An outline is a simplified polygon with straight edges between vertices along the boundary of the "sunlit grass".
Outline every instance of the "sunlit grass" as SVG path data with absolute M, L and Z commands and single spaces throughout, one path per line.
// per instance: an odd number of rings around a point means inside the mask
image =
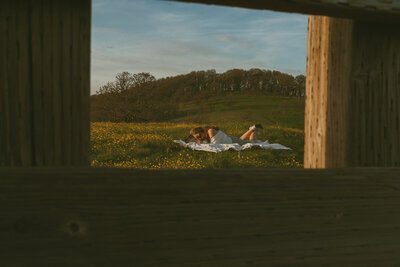
M 296 168 L 303 167 L 303 146 L 304 134 L 302 130 L 275 126 L 268 126 L 259 134 L 258 139 L 263 141 L 267 140 L 271 143 L 279 143 L 292 148 L 292 151 L 280 150 L 268 150 L 257 148 L 248 149 L 239 152 L 233 151 L 214 153 L 199 151 L 194 151 L 184 148 L 172 141 L 176 139 L 184 139 L 191 128 L 198 125 L 187 123 L 91 123 L 91 166 L 150 169 L 188 169 L 211 168 L 250 168 L 265 167 Z M 226 123 L 217 124 L 224 132 L 230 135 L 239 136 L 250 127 L 247 122 Z

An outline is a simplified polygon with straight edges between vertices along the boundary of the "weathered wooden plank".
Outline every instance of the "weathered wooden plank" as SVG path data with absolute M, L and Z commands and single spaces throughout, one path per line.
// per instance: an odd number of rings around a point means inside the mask
M 398 265 L 400 261 L 398 250 L 400 246 L 400 169 L 275 170 L 251 170 L 153 171 L 77 168 L 0 168 L 0 191 L 1 205 L 0 236 L 8 242 L 1 242 L 2 262 L 11 265 L 67 266 L 76 265 L 192 266 L 291 265 L 310 265 L 365 266 Z
M 309 168 L 344 167 L 349 166 L 349 131 L 350 123 L 349 118 L 351 59 L 352 54 L 353 20 L 333 18 L 318 16 L 309 16 L 308 37 L 306 87 L 305 132 L 305 167 Z
M 350 85 L 352 60 L 351 59 L 352 54 L 353 30 L 354 21 L 347 19 L 330 19 L 329 50 L 325 51 L 329 54 L 327 73 L 327 94 L 326 135 L 326 167 L 345 167 L 349 166 L 349 155 L 352 151 L 349 151 L 350 141 L 349 135 L 351 134 L 350 130 L 352 123 L 350 119 L 349 112 L 351 112 L 350 101 L 351 90 L 350 92 Z
M 75 53 L 74 66 L 76 74 L 74 102 L 76 103 L 74 116 L 78 119 L 73 120 L 80 123 L 73 123 L 75 140 L 72 142 L 76 144 L 74 153 L 78 156 L 72 159 L 75 160 L 74 165 L 89 165 L 90 139 L 90 58 L 90 53 L 91 19 L 91 0 L 79 1 L 78 0 L 74 2 L 73 7 L 74 24 L 73 33 L 76 39 L 80 41 L 72 45 L 76 48 L 72 49 Z
M 359 0 L 355 1 L 351 0 L 279 0 L 238 0 L 234 1 L 224 0 L 172 0 L 175 1 L 197 3 L 220 5 L 256 9 L 262 9 L 287 12 L 293 12 L 307 14 L 320 15 L 343 18 L 359 19 L 389 22 L 400 22 L 400 1 L 370 0 Z
M 76 165 L 80 163 L 81 153 L 80 147 L 81 145 L 80 141 L 81 129 L 80 125 L 81 107 L 80 101 L 81 96 L 80 93 L 82 89 L 80 79 L 80 64 L 81 64 L 79 56 L 80 46 L 81 41 L 80 38 L 80 30 L 79 26 L 80 22 L 79 14 L 79 10 L 77 1 L 71 1 L 72 6 L 70 15 L 71 17 L 71 62 L 70 66 L 71 76 L 71 86 L 70 90 L 71 104 L 71 164 Z
M 320 71 L 327 68 L 328 60 L 328 56 L 327 49 L 329 49 L 329 23 L 330 19 L 326 17 L 318 17 L 310 16 L 308 23 L 307 69 L 306 78 L 306 94 L 305 117 L 305 143 L 304 162 L 306 168 L 315 167 L 323 167 L 325 160 L 326 140 L 325 142 L 326 116 L 326 103 L 327 99 L 326 90 L 322 90 L 327 87 L 327 72 Z
M 375 24 L 363 22 L 356 22 L 354 32 L 353 57 L 352 59 L 353 63 L 351 91 L 356 95 L 352 98 L 351 107 L 360 112 L 351 112 L 352 129 L 351 142 L 354 146 L 353 161 L 360 166 L 400 166 L 400 134 L 399 136 L 400 104 L 400 33 L 395 25 L 381 24 Z
M 13 117 L 6 119 L 9 121 L 10 129 L 10 137 L 9 135 L 10 148 L 9 161 L 11 166 L 22 164 L 20 152 L 20 144 L 21 142 L 19 132 L 20 109 L 18 83 L 19 74 L 18 71 L 18 56 L 19 48 L 17 30 L 17 2 L 13 1 L 7 1 L 9 17 L 8 18 L 6 39 L 7 43 L 7 65 L 8 73 L 7 71 L 8 91 L 8 95 L 9 115 Z
M 53 132 L 54 140 L 54 155 L 55 153 L 54 162 L 55 165 L 63 165 L 63 152 L 62 148 L 63 140 L 62 136 L 63 128 L 63 121 L 62 104 L 63 100 L 62 95 L 62 80 L 61 71 L 62 65 L 59 63 L 62 62 L 61 51 L 62 44 L 61 39 L 61 30 L 62 26 L 61 13 L 60 1 L 51 1 L 52 10 L 51 17 L 53 22 L 51 35 L 52 35 L 52 54 L 50 55 L 52 59 L 52 68 L 53 76 L 51 88 L 53 97 L 53 109 L 54 134 Z
M 18 113 L 19 115 L 17 119 L 18 125 L 18 131 L 13 133 L 19 135 L 19 143 L 17 144 L 21 160 L 21 164 L 25 166 L 29 166 L 33 164 L 33 156 L 34 150 L 32 136 L 32 102 L 31 104 L 32 96 L 32 89 L 31 85 L 32 79 L 31 75 L 32 67 L 30 44 L 30 36 L 31 32 L 30 25 L 30 5 L 24 0 L 16 0 L 17 7 L 16 20 L 17 42 L 17 59 L 18 87 L 14 89 L 18 90 Z
M 400 148 L 399 143 L 400 134 L 398 124 L 400 113 L 399 77 L 400 69 L 400 36 L 397 25 L 356 21 L 343 19 L 310 16 L 309 31 L 306 93 L 305 132 L 305 166 L 314 168 L 358 166 L 398 166 L 400 162 Z M 322 26 L 326 32 L 320 31 Z
M 61 100 L 62 108 L 62 117 L 56 119 L 62 120 L 62 129 L 61 133 L 62 139 L 62 143 L 63 165 L 71 165 L 72 156 L 71 149 L 73 145 L 72 140 L 73 131 L 72 120 L 72 111 L 73 107 L 71 95 L 73 91 L 72 86 L 73 86 L 71 73 L 73 61 L 71 52 L 72 48 L 72 8 L 70 2 L 63 1 L 59 1 L 60 17 L 61 27 L 60 31 L 61 51 L 61 55 L 60 62 L 56 63 L 60 65 L 61 74 L 60 72 L 60 83 L 62 102 Z
M 90 149 L 90 86 L 91 52 L 91 8 L 92 4 L 91 0 L 79 1 L 81 8 L 79 14 L 79 19 L 80 23 L 79 27 L 80 35 L 79 57 L 80 61 L 80 103 L 80 143 L 80 161 L 79 165 L 89 165 Z
M 7 38 L 1 38 L 0 42 L 0 100 L 0 151 L 5 151 L 0 154 L 0 166 L 9 165 L 9 157 L 5 156 L 10 154 L 9 139 L 9 113 L 8 98 L 7 61 Z M 9 17 L 9 15 L 6 8 L 0 10 L 0 36 L 7 37 L 7 28 Z
M 31 30 L 30 39 L 31 54 L 32 52 L 30 65 L 32 73 L 31 81 L 32 79 L 32 115 L 32 133 L 31 133 L 33 140 L 34 147 L 33 156 L 34 164 L 40 166 L 44 165 L 44 143 L 43 136 L 47 128 L 44 123 L 45 117 L 43 116 L 44 112 L 44 99 L 43 80 L 42 73 L 44 72 L 43 51 L 43 36 L 42 32 L 43 26 L 43 1 L 36 1 L 32 0 L 29 4 L 31 9 L 30 20 Z M 33 68 L 33 62 L 38 66 Z M 49 109 L 47 112 L 51 112 Z
M 2 16 L 1 31 L 3 36 L 0 46 L 1 65 L 0 86 L 1 131 L 0 140 L 0 165 L 12 166 L 47 165 L 77 165 L 88 164 L 89 146 L 89 103 L 90 57 L 90 0 L 83 1 L 19 0 L 17 1 L 1 1 L 0 8 Z

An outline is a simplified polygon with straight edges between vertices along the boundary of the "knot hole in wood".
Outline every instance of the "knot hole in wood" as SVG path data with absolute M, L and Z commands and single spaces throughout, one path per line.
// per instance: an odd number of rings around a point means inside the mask
M 69 226 L 69 228 L 71 232 L 71 233 L 75 233 L 79 232 L 80 228 L 79 224 L 75 222 L 71 222 Z
M 82 235 L 86 234 L 87 227 L 86 223 L 80 220 L 78 220 L 74 219 L 76 220 L 71 220 L 67 222 L 64 226 L 65 231 L 66 231 L 71 235 Z

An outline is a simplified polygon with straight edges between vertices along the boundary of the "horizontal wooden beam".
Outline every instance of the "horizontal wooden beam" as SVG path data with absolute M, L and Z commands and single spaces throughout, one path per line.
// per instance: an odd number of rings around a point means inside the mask
M 113 169 L 74 168 L 0 168 L 0 190 L 1 206 L 0 235 L 2 239 L 0 247 L 2 265 L 7 266 L 149 266 L 233 266 L 246 265 L 269 266 L 282 265 L 295 266 L 350 265 L 367 266 L 396 265 L 400 263 L 400 178 L 400 169 L 383 169 L 371 168 L 351 169 L 303 170 L 287 169 L 174 171 L 170 170 L 153 171 Z
M 268 0 L 238 0 L 234 1 L 226 0 L 171 0 L 174 1 L 187 2 L 238 7 L 269 10 L 285 12 L 293 12 L 307 14 L 322 15 L 334 17 L 348 18 L 370 20 L 375 20 L 389 22 L 400 22 L 400 1 L 368 0 L 360 0 L 356 1 L 346 0 Z

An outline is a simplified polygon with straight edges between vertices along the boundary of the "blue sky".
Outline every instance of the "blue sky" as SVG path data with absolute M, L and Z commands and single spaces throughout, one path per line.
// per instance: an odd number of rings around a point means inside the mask
M 127 71 L 131 73 L 148 72 L 158 78 L 188 73 L 195 70 L 215 69 L 219 73 L 235 68 L 246 69 L 257 68 L 275 70 L 289 73 L 293 75 L 305 74 L 306 60 L 307 16 L 304 15 L 255 10 L 156 0 L 93 0 L 92 19 L 92 68 L 91 90 L 92 94 L 102 85 L 109 81 L 113 81 L 116 74 L 123 71 Z

